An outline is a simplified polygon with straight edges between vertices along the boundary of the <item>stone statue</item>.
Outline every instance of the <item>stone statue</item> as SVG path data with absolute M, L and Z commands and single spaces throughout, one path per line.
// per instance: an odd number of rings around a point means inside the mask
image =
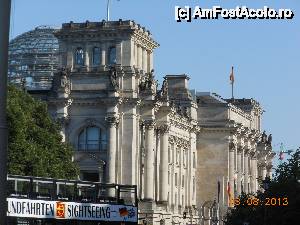
M 268 137 L 267 143 L 270 145 L 272 144 L 272 135 L 271 133 Z
M 54 83 L 53 87 L 56 92 L 59 91 L 67 92 L 67 94 L 70 90 L 70 81 L 69 79 L 70 69 L 65 67 L 61 67 L 63 68 L 59 68 L 57 72 L 56 71 L 53 81 Z
M 152 69 L 150 73 L 146 74 L 148 75 L 146 81 L 146 87 L 148 88 L 152 88 L 152 84 L 154 83 L 154 69 Z
M 146 89 L 150 89 L 150 90 L 152 89 L 152 85 L 155 83 L 154 76 L 154 70 L 152 69 L 150 73 L 147 73 L 144 77 L 143 76 L 139 85 L 139 87 L 141 91 L 145 91 Z
M 267 138 L 266 131 L 263 131 L 261 138 L 261 142 L 264 143 L 268 142 L 267 141 Z
M 163 96 L 168 95 L 168 84 L 165 78 L 162 85 L 161 93 Z
M 115 67 L 113 65 L 111 68 L 110 66 L 109 75 L 110 82 L 113 88 L 115 89 L 119 88 L 119 85 L 117 79 L 117 72 Z

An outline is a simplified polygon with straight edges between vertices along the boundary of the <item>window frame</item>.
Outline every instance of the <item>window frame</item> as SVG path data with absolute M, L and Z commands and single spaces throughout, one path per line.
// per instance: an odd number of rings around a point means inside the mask
M 82 47 L 78 47 L 75 49 L 75 53 L 74 56 L 75 54 L 74 64 L 77 66 L 84 66 L 85 64 L 85 60 L 84 51 Z M 82 63 L 77 63 L 79 62 L 79 54 L 83 57 L 80 57 L 82 59 Z
M 97 66 L 101 65 L 102 61 L 102 54 L 101 56 L 102 49 L 98 46 L 94 46 L 92 49 L 92 64 L 93 66 Z M 97 55 L 99 57 L 99 62 L 96 62 L 96 58 L 95 56 Z M 95 50 L 96 49 L 100 50 L 98 52 L 98 54 L 96 54 Z
M 106 151 L 107 149 L 107 141 L 108 143 L 107 137 L 106 130 L 101 128 L 101 127 L 94 125 L 90 126 L 87 126 L 82 129 L 81 130 L 78 135 L 77 147 L 77 151 L 82 152 L 88 151 L 86 152 L 93 151 L 97 152 L 102 151 Z M 89 140 L 88 133 L 88 129 L 90 129 L 91 128 L 97 128 L 98 130 L 98 139 L 96 140 Z M 97 148 L 90 148 L 89 145 L 92 145 L 88 143 L 91 141 L 97 141 Z M 81 140 L 81 135 L 83 135 L 83 140 Z M 80 147 L 83 146 L 85 147 Z M 104 137 L 106 138 L 103 138 Z

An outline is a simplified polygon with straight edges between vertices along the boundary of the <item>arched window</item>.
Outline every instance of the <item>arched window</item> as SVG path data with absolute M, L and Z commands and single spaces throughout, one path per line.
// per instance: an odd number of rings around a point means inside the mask
M 101 61 L 101 49 L 98 47 L 94 47 L 93 50 L 93 59 L 92 57 L 93 61 L 93 65 L 100 65 Z
M 117 64 L 116 63 L 116 47 L 111 47 L 109 50 L 109 65 Z
M 107 137 L 106 132 L 98 127 L 94 126 L 89 126 L 91 127 L 87 127 L 81 131 L 78 137 L 78 150 L 81 151 L 95 151 L 106 150 L 107 148 Z
M 79 48 L 76 49 L 75 56 L 75 64 L 78 65 L 84 65 L 84 54 L 83 49 L 79 47 Z

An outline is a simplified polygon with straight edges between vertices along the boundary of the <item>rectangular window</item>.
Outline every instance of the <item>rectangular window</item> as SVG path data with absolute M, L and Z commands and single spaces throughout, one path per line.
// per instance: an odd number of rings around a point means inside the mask
M 93 65 L 100 65 L 101 61 L 101 49 L 98 47 L 94 47 L 93 50 Z
M 168 150 L 168 163 L 171 163 L 171 150 L 169 145 Z
M 185 179 L 183 178 L 185 178 L 183 174 L 182 176 L 182 186 L 184 189 L 184 185 Z
M 177 173 L 175 173 L 175 186 L 177 186 Z

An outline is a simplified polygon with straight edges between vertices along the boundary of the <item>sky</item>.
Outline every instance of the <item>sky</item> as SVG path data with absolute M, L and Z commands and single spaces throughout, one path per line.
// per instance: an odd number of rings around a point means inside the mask
M 155 51 L 154 64 L 156 77 L 161 83 L 163 77 L 168 74 L 188 74 L 191 79 L 189 84 L 191 89 L 214 92 L 225 98 L 231 97 L 231 87 L 229 81 L 230 68 L 234 65 L 235 85 L 235 98 L 252 98 L 260 102 L 265 111 L 263 118 L 263 130 L 273 134 L 273 149 L 279 152 L 279 144 L 283 143 L 287 149 L 297 149 L 300 145 L 300 76 L 299 72 L 300 58 L 300 0 L 250 0 L 246 1 L 228 0 L 219 1 L 197 0 L 111 0 L 111 20 L 126 19 L 134 20 L 151 31 L 153 37 L 161 46 Z M 87 0 L 83 1 L 75 0 L 12 0 L 11 38 L 40 25 L 48 25 L 60 27 L 62 23 L 72 21 L 76 22 L 95 21 L 101 21 L 106 18 L 106 0 Z M 209 8 L 213 6 L 220 6 L 224 8 L 233 8 L 244 5 L 253 8 L 262 8 L 266 5 L 273 9 L 286 8 L 292 9 L 295 15 L 292 20 L 196 20 L 190 23 L 184 22 L 179 23 L 175 21 L 175 6 L 189 6 L 194 7 L 198 5 L 203 8 Z

